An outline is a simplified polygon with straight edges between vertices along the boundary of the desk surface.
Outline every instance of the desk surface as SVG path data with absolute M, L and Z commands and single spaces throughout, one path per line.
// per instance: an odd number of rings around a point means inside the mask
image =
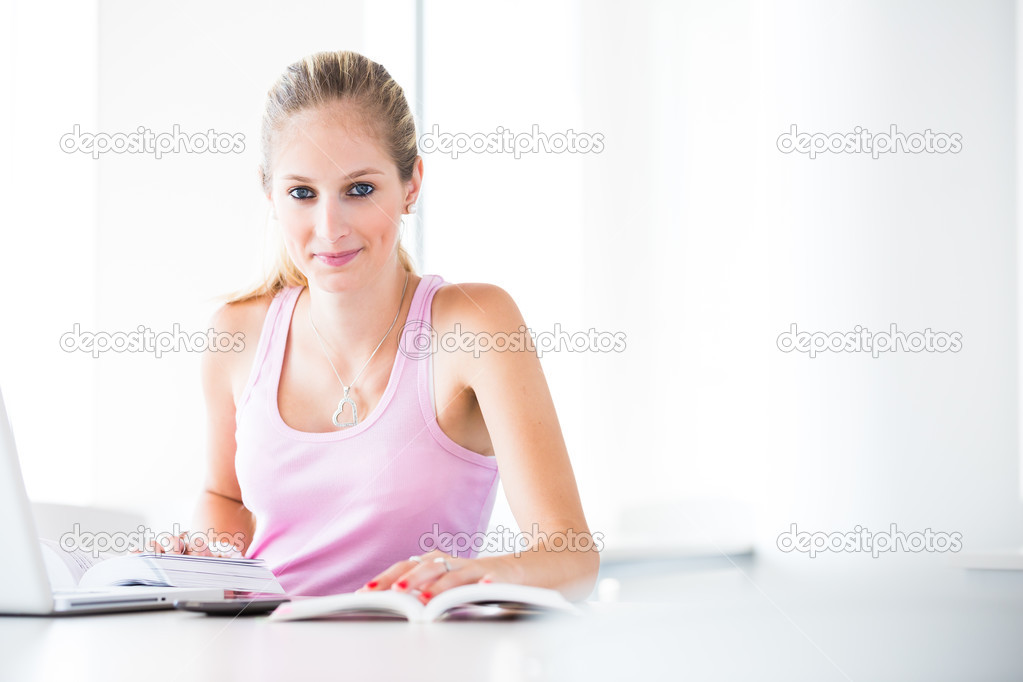
M 263 617 L 229 619 L 172 611 L 52 618 L 0 617 L 0 677 L 17 681 L 71 679 L 77 680 L 313 680 L 317 679 L 390 680 L 753 679 L 816 680 L 1023 680 L 1023 571 L 967 571 L 936 562 L 882 566 L 876 561 L 837 568 L 819 564 L 804 568 L 748 561 L 721 566 L 603 567 L 602 575 L 620 580 L 620 602 L 587 603 L 588 615 L 578 619 L 562 616 L 420 624 L 386 620 L 371 621 L 270 623 Z

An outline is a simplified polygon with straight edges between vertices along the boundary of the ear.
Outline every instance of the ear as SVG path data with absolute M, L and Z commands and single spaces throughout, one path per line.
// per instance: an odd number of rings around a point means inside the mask
M 422 156 L 417 156 L 413 170 L 412 177 L 409 181 L 405 183 L 406 191 L 406 196 L 404 205 L 406 207 L 417 202 L 422 185 L 424 164 Z
M 273 219 L 277 219 L 276 211 L 274 203 L 272 199 L 272 191 L 268 190 L 265 195 L 268 203 L 268 208 L 270 209 Z M 261 167 L 257 166 L 256 172 L 257 178 L 261 191 L 263 186 L 263 175 Z

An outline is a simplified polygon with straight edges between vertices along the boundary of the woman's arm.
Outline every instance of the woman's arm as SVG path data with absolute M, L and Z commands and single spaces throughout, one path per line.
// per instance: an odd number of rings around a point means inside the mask
M 536 533 L 530 548 L 516 555 L 503 556 L 517 569 L 521 583 L 561 590 L 568 599 L 583 599 L 593 590 L 599 567 L 599 543 L 594 543 L 588 529 L 569 457 L 552 398 L 535 349 L 520 311 L 509 294 L 497 286 L 482 284 L 467 284 L 460 287 L 463 296 L 468 300 L 460 307 L 464 321 L 461 328 L 496 340 L 506 333 L 509 339 L 524 341 L 522 350 L 486 350 L 474 357 L 466 352 L 459 365 L 465 368 L 464 382 L 475 394 L 491 438 L 506 496 L 521 533 L 528 537 Z M 550 538 L 559 534 L 566 539 L 577 538 L 559 550 L 545 545 L 541 539 L 543 532 Z
M 230 540 L 240 554 L 247 549 L 255 529 L 255 519 L 241 501 L 241 491 L 237 480 L 234 461 L 236 449 L 235 434 L 235 407 L 232 378 L 233 370 L 239 367 L 240 353 L 207 350 L 201 356 L 201 377 L 207 412 L 207 463 L 204 489 L 200 496 L 194 517 L 194 530 L 206 536 L 208 540 Z M 236 333 L 243 328 L 239 306 L 229 304 L 223 307 L 214 315 L 210 325 L 217 332 Z
M 488 284 L 466 284 L 442 288 L 435 297 L 448 296 L 448 301 L 434 301 L 434 329 L 439 336 L 453 330 L 456 322 L 461 326 L 460 333 L 524 339 L 521 350 L 485 350 L 475 354 L 470 344 L 454 364 L 460 385 L 474 392 L 491 439 L 506 495 L 522 535 L 533 540 L 529 547 L 507 554 L 469 558 L 453 558 L 438 550 L 424 554 L 421 564 L 410 560 L 399 561 L 372 579 L 361 591 L 387 589 L 418 591 L 423 602 L 440 592 L 456 586 L 479 581 L 510 582 L 556 589 L 573 602 L 588 597 L 596 582 L 601 544 L 589 534 L 567 450 L 547 383 L 518 306 L 504 290 Z M 446 572 L 442 565 L 429 559 L 445 556 L 453 570 Z M 569 540 L 568 546 L 560 540 L 544 543 L 543 534 L 549 539 L 557 536 Z

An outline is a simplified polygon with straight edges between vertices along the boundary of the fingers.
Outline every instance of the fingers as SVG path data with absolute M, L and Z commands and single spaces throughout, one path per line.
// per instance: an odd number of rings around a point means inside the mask
M 434 596 L 444 591 L 458 586 L 477 582 L 487 574 L 487 569 L 474 559 L 458 559 L 441 553 L 437 555 L 446 558 L 451 567 L 450 571 L 445 570 L 444 563 L 429 561 L 429 569 L 425 563 L 418 571 L 412 572 L 408 580 L 408 591 L 418 590 L 421 598 L 424 603 Z
M 441 591 L 459 585 L 478 581 L 486 572 L 482 566 L 476 566 L 474 560 L 456 558 L 437 549 L 420 556 L 421 561 L 407 560 L 396 563 L 355 592 L 364 592 L 391 589 L 416 595 L 424 603 Z M 433 561 L 438 558 L 446 560 L 450 570 L 446 568 L 444 562 Z
M 188 554 L 189 550 L 189 544 L 186 532 L 180 535 L 175 537 L 178 554 L 179 553 L 183 555 Z
M 362 587 L 355 591 L 358 592 L 382 590 L 391 588 L 397 581 L 400 576 L 402 576 L 417 565 L 416 561 L 409 560 L 405 560 L 396 563 L 370 580 Z
M 441 558 L 446 560 L 452 571 L 458 570 L 457 560 L 449 555 L 439 552 L 435 554 L 432 552 L 423 556 L 424 561 L 418 564 L 404 574 L 395 582 L 394 589 L 412 591 L 416 590 L 421 591 L 448 572 L 444 563 L 432 561 L 436 558 Z
M 149 540 L 142 551 L 149 553 L 163 554 L 166 550 L 161 542 L 154 540 Z
M 170 538 L 170 542 L 166 546 L 160 539 L 150 539 L 146 541 L 144 548 L 137 550 L 132 550 L 132 553 L 171 554 L 212 556 L 208 548 L 204 543 L 202 550 L 197 549 L 188 541 L 188 532 L 184 532 Z
M 188 548 L 188 554 L 193 556 L 216 557 L 223 556 L 220 554 L 214 553 L 206 543 L 198 543 L 190 542 Z
M 445 590 L 465 584 L 470 584 L 480 582 L 486 574 L 486 571 L 474 563 L 469 563 L 458 570 L 444 573 L 429 585 L 423 588 L 424 595 L 428 595 L 428 598 L 436 595 Z
M 195 539 L 191 539 L 188 532 L 184 532 L 172 537 L 164 534 L 162 538 L 149 538 L 142 549 L 131 549 L 130 553 L 175 554 L 197 556 L 227 558 L 244 558 L 243 552 L 237 548 L 214 552 L 209 543 L 204 541 L 204 536 L 198 534 Z

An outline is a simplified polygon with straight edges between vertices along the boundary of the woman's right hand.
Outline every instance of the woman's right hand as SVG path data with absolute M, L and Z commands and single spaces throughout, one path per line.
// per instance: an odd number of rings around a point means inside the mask
M 133 553 L 179 554 L 184 555 L 229 558 L 243 558 L 242 553 L 234 548 L 225 552 L 213 552 L 208 543 L 203 540 L 197 541 L 189 539 L 189 533 L 186 531 L 172 537 L 169 547 L 165 547 L 162 543 L 154 539 L 147 540 L 145 548 L 138 550 L 132 550 Z

